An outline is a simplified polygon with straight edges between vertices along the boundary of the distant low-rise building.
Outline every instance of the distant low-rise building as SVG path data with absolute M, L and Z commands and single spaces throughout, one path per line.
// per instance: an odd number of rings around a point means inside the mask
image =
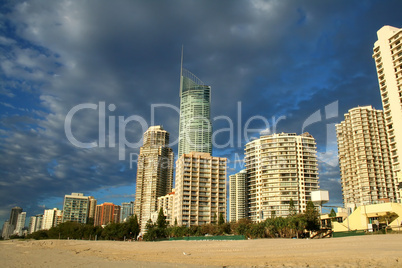
M 402 205 L 398 203 L 385 202 L 383 203 L 374 204 L 368 205 L 363 205 L 355 209 L 349 216 L 345 217 L 342 222 L 336 221 L 332 221 L 332 230 L 335 232 L 340 232 L 352 230 L 376 231 L 380 226 L 380 221 L 381 217 L 393 212 L 399 216 L 391 222 L 388 222 L 388 226 L 395 230 L 401 230 L 402 216 Z

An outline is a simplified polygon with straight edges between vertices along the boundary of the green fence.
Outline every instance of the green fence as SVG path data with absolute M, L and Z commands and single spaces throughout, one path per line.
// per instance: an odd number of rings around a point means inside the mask
M 363 230 L 355 230 L 353 231 L 337 232 L 333 232 L 333 236 L 334 238 L 337 237 L 342 237 L 355 236 L 364 235 L 367 233 Z
M 233 236 L 199 236 L 181 237 L 172 237 L 169 239 L 170 241 L 177 240 L 217 240 L 244 240 L 247 238 L 243 235 L 235 235 Z

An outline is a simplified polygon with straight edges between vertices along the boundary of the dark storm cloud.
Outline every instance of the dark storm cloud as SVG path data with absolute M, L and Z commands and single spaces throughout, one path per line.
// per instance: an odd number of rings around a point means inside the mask
M 341 121 L 343 113 L 354 106 L 372 104 L 380 109 L 378 89 L 371 53 L 377 30 L 387 23 L 400 28 L 400 1 L 186 1 L 173 1 L 15 1 L 3 4 L 0 20 L 1 116 L 0 120 L 1 152 L 0 202 L 5 209 L 0 212 L 3 218 L 8 214 L 10 207 L 15 205 L 36 208 L 41 201 L 75 191 L 92 192 L 102 188 L 123 185 L 132 185 L 135 181 L 135 169 L 128 169 L 128 152 L 138 153 L 138 148 L 126 150 L 126 161 L 118 161 L 118 148 L 101 148 L 83 149 L 73 146 L 66 138 L 64 123 L 67 113 L 78 104 L 106 102 L 106 117 L 139 115 L 150 125 L 152 104 L 169 104 L 177 107 L 180 102 L 178 94 L 181 48 L 184 44 L 184 66 L 212 88 L 212 117 L 226 115 L 234 122 L 234 148 L 215 148 L 214 154 L 231 158 L 230 173 L 239 169 L 233 166 L 236 152 L 241 159 L 245 140 L 242 134 L 239 147 L 236 127 L 242 129 L 250 116 L 261 115 L 271 121 L 272 117 L 287 116 L 278 125 L 278 131 L 301 133 L 304 121 L 317 110 L 324 111 L 326 105 L 339 101 L 339 117 L 313 124 L 307 128 L 317 140 L 320 153 L 327 153 L 328 163 L 320 164 L 321 186 L 329 190 L 334 202 L 340 203 L 339 178 L 336 169 L 336 148 L 326 148 L 327 125 Z M 99 142 L 98 110 L 85 109 L 79 112 L 73 118 L 72 129 L 74 136 L 82 142 Z M 155 124 L 162 124 L 171 134 L 171 140 L 176 140 L 178 133 L 178 114 L 171 108 L 160 108 L 156 113 Z M 143 131 L 139 124 L 129 123 L 126 133 L 127 141 L 136 142 L 141 138 Z M 227 133 L 216 135 L 218 145 L 228 142 Z M 215 120 L 214 130 L 229 126 L 224 120 Z M 241 100 L 241 127 L 237 123 L 237 104 Z M 254 121 L 252 127 L 264 129 L 262 122 Z M 107 110 L 109 103 L 117 106 L 114 111 Z

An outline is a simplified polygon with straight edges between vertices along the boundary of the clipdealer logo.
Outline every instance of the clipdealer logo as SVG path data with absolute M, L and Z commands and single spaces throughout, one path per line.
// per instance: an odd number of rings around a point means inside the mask
M 85 103 L 76 105 L 67 113 L 64 124 L 64 128 L 67 139 L 73 145 L 79 148 L 89 149 L 92 148 L 103 148 L 107 147 L 112 148 L 118 147 L 118 159 L 123 162 L 126 158 L 126 148 L 136 149 L 141 147 L 143 142 L 143 136 L 136 142 L 131 142 L 126 139 L 126 128 L 129 123 L 139 124 L 143 135 L 149 127 L 155 125 L 155 117 L 157 109 L 169 109 L 174 111 L 180 116 L 180 109 L 173 105 L 164 103 L 156 104 L 151 104 L 150 117 L 150 125 L 142 116 L 136 115 L 132 115 L 128 117 L 112 115 L 109 115 L 116 110 L 116 104 L 110 104 L 106 106 L 106 102 L 102 101 L 97 104 L 93 103 Z M 287 117 L 283 115 L 278 117 L 272 116 L 271 121 L 261 115 L 254 115 L 247 119 L 243 126 L 242 109 L 242 105 L 239 101 L 237 104 L 237 111 L 235 120 L 225 115 L 220 115 L 212 118 L 211 123 L 218 121 L 226 121 L 227 127 L 214 130 L 212 134 L 212 143 L 213 147 L 218 149 L 231 148 L 242 148 L 244 144 L 250 142 L 252 138 L 252 134 L 266 134 L 276 133 L 278 123 Z M 79 112 L 84 112 L 87 110 L 98 110 L 98 139 L 91 142 L 84 142 L 80 141 L 73 135 L 72 127 L 74 116 Z M 335 124 L 327 124 L 326 152 L 317 154 L 319 160 L 331 165 L 338 165 L 331 160 L 333 158 L 329 150 L 336 141 Z M 304 120 L 301 133 L 305 132 L 305 129 L 315 123 L 322 122 L 324 117 L 321 116 L 321 109 L 318 109 Z M 338 100 L 325 106 L 325 120 L 338 117 Z M 256 121 L 262 122 L 264 127 L 256 129 L 249 126 Z M 138 158 L 138 154 L 134 153 L 130 153 L 130 168 L 132 162 L 136 162 Z M 226 133 L 225 138 L 223 143 L 218 143 L 217 134 Z M 178 138 L 168 144 L 170 148 L 178 143 Z M 239 162 L 240 157 L 237 155 L 235 162 Z M 186 140 L 191 142 L 191 138 L 187 135 Z M 204 120 L 209 120 L 206 118 L 200 118 Z

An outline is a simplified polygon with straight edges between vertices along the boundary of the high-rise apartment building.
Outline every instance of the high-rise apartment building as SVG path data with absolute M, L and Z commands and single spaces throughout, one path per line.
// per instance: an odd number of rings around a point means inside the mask
M 2 230 L 1 238 L 2 237 L 4 239 L 9 239 L 10 235 L 12 235 L 12 229 L 11 231 L 12 225 L 10 225 L 9 220 L 6 220 L 3 225 Z
M 18 216 L 15 231 L 14 229 L 14 234 L 21 236 L 23 235 L 23 229 L 25 228 L 26 218 L 26 212 L 21 212 Z
M 229 176 L 229 218 L 231 222 L 235 222 L 239 220 L 247 217 L 247 195 L 246 186 L 247 174 L 246 170 L 242 170 L 235 174 Z
M 151 214 L 157 210 L 157 198 L 161 196 L 165 195 L 171 191 L 173 184 L 173 169 L 174 157 L 172 149 L 168 147 L 169 143 L 169 133 L 162 128 L 162 126 L 151 126 L 144 134 L 143 145 L 140 149 L 140 153 L 137 162 L 136 195 L 134 210 L 134 214 L 136 214 L 142 231 L 144 231 L 146 226 L 147 221 L 151 218 Z
M 89 207 L 89 198 L 88 196 L 84 196 L 83 193 L 73 193 L 70 195 L 65 195 L 64 199 L 63 210 L 63 222 L 73 221 L 74 222 L 86 223 L 87 222 Z
M 212 125 L 210 119 L 211 87 L 206 85 L 198 78 L 193 74 L 185 69 L 181 68 L 180 83 L 180 111 L 179 134 L 178 157 L 185 153 L 196 152 L 205 152 L 211 154 L 212 152 Z
M 121 207 L 112 203 L 108 203 L 106 202 L 104 203 L 96 206 L 95 216 L 94 221 L 94 226 L 99 226 L 106 225 L 110 223 L 116 223 L 120 222 L 120 213 Z
M 28 228 L 28 234 L 32 234 L 34 232 L 36 225 L 35 227 L 36 222 L 36 218 L 35 216 L 31 216 L 29 219 Z
M 166 216 L 166 221 L 168 225 L 173 225 L 174 223 L 173 215 L 174 213 L 174 202 L 175 190 L 173 189 L 171 190 L 173 191 L 164 196 L 158 197 L 158 204 L 157 211 L 159 212 L 161 208 L 162 208 L 165 218 Z
M 18 219 L 19 214 L 22 213 L 23 209 L 20 207 L 13 207 L 11 210 L 9 222 L 11 233 L 13 233 L 16 227 Z
M 40 230 L 41 229 L 43 216 L 42 214 L 39 214 L 35 216 L 31 216 L 30 219 L 28 229 L 28 234 L 32 234 L 32 233 Z
M 392 165 L 387 136 L 386 125 L 383 111 L 374 109 L 370 106 L 352 108 L 345 115 L 345 120 L 336 125 L 338 148 L 339 163 L 341 174 L 341 180 L 344 206 L 352 209 L 361 205 L 375 203 L 382 199 L 389 199 L 396 202 L 396 181 L 393 176 L 392 169 Z
M 389 26 L 383 26 L 377 33 L 378 39 L 374 44 L 373 53 L 373 57 L 375 61 L 377 72 L 385 119 L 388 136 L 394 175 L 394 179 L 398 177 L 398 173 L 402 172 L 401 168 L 402 154 L 402 69 L 402 28 L 397 28 Z M 398 201 L 401 202 L 401 196 L 398 196 Z
M 227 158 L 213 157 L 208 153 L 192 152 L 187 154 L 183 154 L 176 162 L 176 172 L 174 206 L 174 212 L 173 221 L 177 220 L 179 226 L 185 225 L 190 226 L 207 224 L 217 222 L 219 215 L 222 214 L 226 220 L 226 168 Z
M 89 201 L 89 207 L 88 218 L 90 219 L 94 219 L 95 215 L 96 205 L 97 207 L 97 200 L 92 196 L 90 196 L 88 197 Z
M 57 209 L 58 208 L 52 208 L 54 209 L 50 209 L 44 210 L 44 211 L 41 229 L 44 230 L 48 230 L 53 227 L 55 227 L 58 223 L 58 218 L 62 217 L 62 211 Z
M 29 221 L 28 230 L 28 234 L 32 234 L 32 233 L 37 231 L 40 230 L 41 226 L 41 222 L 40 221 L 38 225 L 37 217 L 38 215 L 36 216 L 31 216 Z M 42 216 L 44 215 L 39 215 Z
M 248 200 L 248 213 L 251 220 L 255 222 L 259 222 L 273 216 L 287 216 L 289 213 L 290 202 L 292 199 L 297 212 L 304 212 L 306 208 L 307 202 L 311 200 L 311 192 L 315 190 L 319 189 L 318 180 L 318 167 L 316 153 L 316 143 L 314 138 L 310 134 L 306 133 L 299 135 L 293 134 L 281 133 L 277 134 L 263 136 L 246 144 L 245 153 L 245 162 L 247 174 Z
M 120 222 L 125 222 L 130 217 L 134 215 L 134 201 L 130 201 L 132 202 L 123 202 L 121 205 Z

